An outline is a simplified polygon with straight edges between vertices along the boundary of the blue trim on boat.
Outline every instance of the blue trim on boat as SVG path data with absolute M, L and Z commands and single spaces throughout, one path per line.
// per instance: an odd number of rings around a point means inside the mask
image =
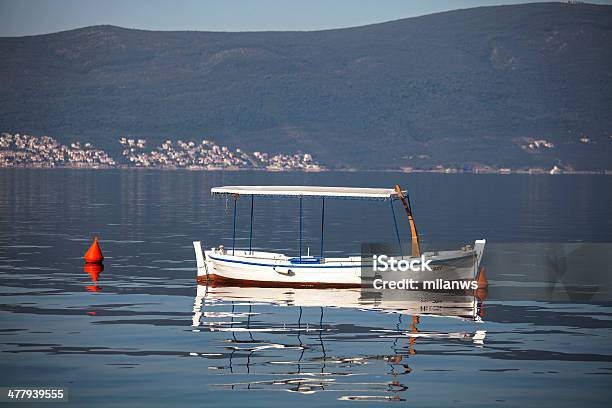
M 295 258 L 291 258 L 287 260 L 293 264 L 317 264 L 321 263 L 322 258 L 318 257 L 303 257 L 301 258 L 297 257 Z
M 336 268 L 361 268 L 362 266 L 361 264 L 349 265 L 340 265 L 336 266 L 330 265 L 323 265 L 317 264 L 311 265 L 289 264 L 282 265 L 272 264 L 268 264 L 253 262 L 244 261 L 227 259 L 222 258 L 218 258 L 209 255 L 210 259 L 218 261 L 234 263 L 250 265 L 258 266 L 275 267 L 300 268 Z

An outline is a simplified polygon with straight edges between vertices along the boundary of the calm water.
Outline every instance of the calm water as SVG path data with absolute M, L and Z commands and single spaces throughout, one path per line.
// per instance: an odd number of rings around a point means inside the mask
M 612 295 L 607 270 L 582 270 L 570 280 L 546 273 L 540 263 L 530 260 L 515 264 L 493 254 L 510 253 L 528 241 L 544 251 L 549 242 L 612 242 L 612 178 L 603 176 L 523 176 L 366 173 L 294 173 L 147 171 L 79 171 L 59 170 L 1 170 L 0 178 L 0 386 L 60 386 L 68 389 L 71 406 L 193 406 L 269 406 L 271 399 L 299 406 L 342 406 L 393 403 L 416 406 L 606 406 L 612 395 Z M 391 187 L 397 181 L 410 191 L 415 218 L 425 241 L 439 240 L 463 244 L 484 237 L 491 243 L 487 271 L 491 286 L 481 307 L 482 320 L 455 318 L 465 299 L 429 299 L 421 293 L 411 294 L 403 314 L 394 312 L 384 304 L 365 304 L 359 291 L 217 288 L 196 287 L 192 240 L 231 246 L 231 203 L 209 196 L 210 186 L 229 184 L 305 184 Z M 395 237 L 387 202 L 327 201 L 326 206 L 326 247 L 344 253 L 357 253 L 361 241 L 392 241 Z M 298 201 L 266 199 L 256 203 L 254 247 L 298 253 Z M 304 246 L 319 252 L 319 201 L 305 200 Z M 85 272 L 81 258 L 95 234 L 99 236 L 106 260 L 102 273 Z M 237 238 L 240 246 L 248 245 L 248 200 L 239 201 Z M 598 289 L 585 296 L 578 286 L 583 277 Z

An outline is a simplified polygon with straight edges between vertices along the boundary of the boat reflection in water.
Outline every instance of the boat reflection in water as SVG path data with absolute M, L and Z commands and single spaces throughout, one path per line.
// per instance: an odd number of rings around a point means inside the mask
M 280 390 L 309 394 L 323 391 L 334 392 L 339 400 L 363 400 L 402 401 L 413 365 L 418 365 L 417 352 L 420 343 L 431 355 L 431 346 L 437 347 L 439 342 L 458 342 L 465 347 L 481 347 L 484 343 L 486 332 L 480 329 L 482 304 L 474 292 L 450 293 L 393 290 L 379 291 L 364 289 L 301 289 L 213 286 L 197 285 L 192 325 L 194 332 L 206 331 L 214 336 L 206 353 L 190 353 L 223 363 L 208 368 L 224 374 L 215 388 L 238 390 Z M 358 323 L 347 321 L 347 317 L 356 314 L 343 312 L 347 308 L 361 311 Z M 423 320 L 438 329 L 443 324 L 443 330 L 428 331 Z M 479 298 L 483 300 L 483 291 L 479 290 Z M 441 316 L 441 320 L 428 316 Z M 216 340 L 218 353 L 214 353 Z

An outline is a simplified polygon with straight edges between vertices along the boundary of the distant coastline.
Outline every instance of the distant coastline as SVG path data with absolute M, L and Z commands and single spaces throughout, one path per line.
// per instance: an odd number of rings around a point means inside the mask
M 316 161 L 311 154 L 298 152 L 291 155 L 277 153 L 273 154 L 259 151 L 249 152 L 218 145 L 213 141 L 204 139 L 200 142 L 167 140 L 160 145 L 148 150 L 146 140 L 122 137 L 118 141 L 121 147 L 121 157 L 117 160 L 103 150 L 95 148 L 91 143 L 74 142 L 69 145 L 65 145 L 48 136 L 2 133 L 0 137 L 0 168 L 59 168 L 82 169 L 148 169 L 171 170 L 208 171 L 319 172 L 329 171 L 344 172 L 387 172 L 456 174 L 460 173 L 475 174 L 602 174 L 611 175 L 612 170 L 589 171 L 556 165 L 549 169 L 541 167 L 499 167 L 477 163 L 459 167 L 436 164 L 426 167 L 404 167 L 383 169 L 344 167 L 328 167 Z
M 50 136 L 34 136 L 17 133 L 13 134 L 4 132 L 0 136 L 0 167 L 34 167 L 51 168 L 55 167 L 90 168 L 140 167 L 145 168 L 182 168 L 194 170 L 263 169 L 270 171 L 302 170 L 307 171 L 321 171 L 326 169 L 308 153 L 299 152 L 292 154 L 271 153 L 258 151 L 246 152 L 238 148 L 232 149 L 217 144 L 213 141 L 204 139 L 199 142 L 178 140 L 177 141 L 167 140 L 152 149 L 147 149 L 147 140 L 122 137 L 118 140 L 121 148 L 121 158 L 115 158 L 105 151 L 97 148 L 91 143 L 73 142 L 66 146 Z
M 20 166 L 0 166 L 0 171 L 13 169 L 22 170 L 117 170 L 144 171 L 150 170 L 157 171 L 180 171 L 203 172 L 239 172 L 250 171 L 266 173 L 291 172 L 318 173 L 328 172 L 347 173 L 353 173 L 357 172 L 368 173 L 397 173 L 414 174 L 418 173 L 441 174 L 468 174 L 491 175 L 531 175 L 538 176 L 561 175 L 612 175 L 612 170 L 594 171 L 578 171 L 574 170 L 559 172 L 553 172 L 538 168 L 532 169 L 522 169 L 507 171 L 482 170 L 482 171 L 467 170 L 453 171 L 445 171 L 434 169 L 415 169 L 408 171 L 400 169 L 367 169 L 345 168 L 327 168 L 316 170 L 293 169 L 291 170 L 271 170 L 263 168 L 216 167 L 207 168 L 189 167 L 139 167 L 126 165 L 108 166 L 84 165 L 45 166 L 35 165 L 22 165 Z

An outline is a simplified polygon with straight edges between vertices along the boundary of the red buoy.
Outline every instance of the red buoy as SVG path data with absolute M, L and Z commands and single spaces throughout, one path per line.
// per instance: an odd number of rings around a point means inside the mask
M 84 256 L 85 262 L 90 263 L 100 263 L 102 262 L 104 258 L 101 251 L 98 241 L 97 236 L 94 240 L 94 241 Z

